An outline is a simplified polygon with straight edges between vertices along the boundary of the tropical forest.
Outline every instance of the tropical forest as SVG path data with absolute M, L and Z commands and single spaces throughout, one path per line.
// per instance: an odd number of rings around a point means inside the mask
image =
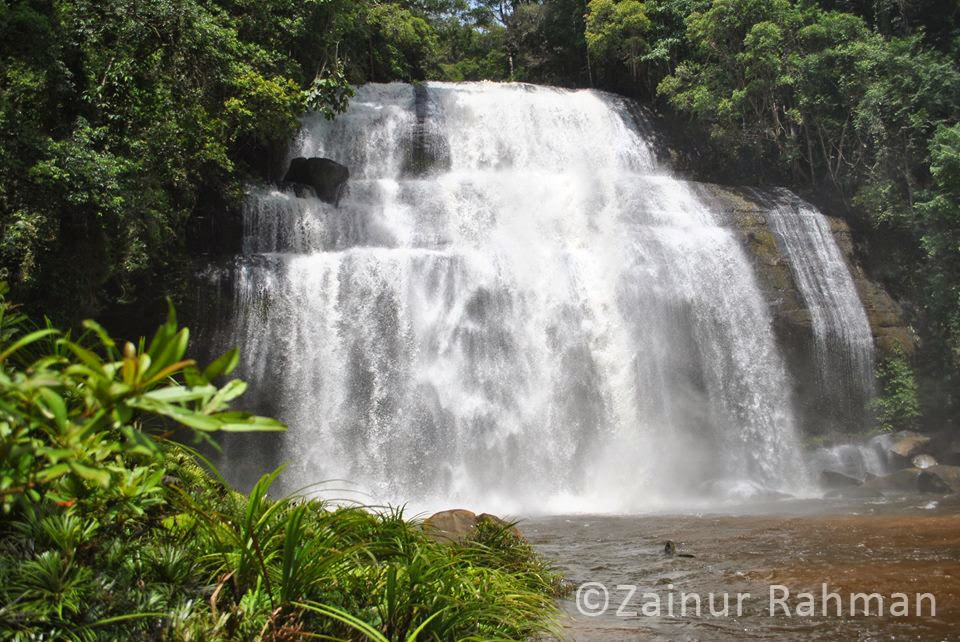
M 952 639 L 960 623 L 960 317 L 960 4 L 955 0 L 0 0 L 0 640 L 157 641 L 757 640 Z

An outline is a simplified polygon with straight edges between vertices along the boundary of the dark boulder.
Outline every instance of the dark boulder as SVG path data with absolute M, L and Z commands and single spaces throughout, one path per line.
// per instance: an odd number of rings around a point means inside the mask
M 953 492 L 960 492 L 960 466 L 951 466 L 939 464 L 925 469 L 924 472 L 935 476 L 951 488 Z
M 878 477 L 865 483 L 864 487 L 870 489 L 879 491 L 885 494 L 894 494 L 915 493 L 919 491 L 917 481 L 918 477 L 922 471 L 914 468 L 905 468 L 897 471 L 888 475 Z
M 829 489 L 841 489 L 857 487 L 862 485 L 861 481 L 838 472 L 827 470 L 823 470 L 820 474 L 819 482 L 822 488 Z
M 947 494 L 952 492 L 950 486 L 939 476 L 929 469 L 923 470 L 916 468 L 905 468 L 888 475 L 874 479 L 864 484 L 865 488 L 877 490 L 885 494 L 924 493 L 930 493 Z
M 918 476 L 917 480 L 918 490 L 924 493 L 948 494 L 954 491 L 946 481 L 936 474 L 924 470 Z
M 312 188 L 318 198 L 328 203 L 338 205 L 344 189 L 350 175 L 348 168 L 330 159 L 313 157 L 309 158 L 299 157 L 293 159 L 283 181 L 290 184 L 307 186 Z

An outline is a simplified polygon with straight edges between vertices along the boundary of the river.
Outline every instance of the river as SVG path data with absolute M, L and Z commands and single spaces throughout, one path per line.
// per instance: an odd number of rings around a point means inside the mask
M 575 592 L 561 602 L 570 637 L 576 641 L 659 640 L 957 640 L 960 629 L 960 499 L 918 496 L 869 503 L 822 500 L 776 502 L 698 514 L 625 516 L 578 515 L 531 518 L 521 522 L 521 529 L 537 549 L 554 560 L 574 587 L 589 582 L 603 583 L 609 590 L 609 607 L 603 615 L 587 616 L 579 611 Z M 849 594 L 859 592 L 884 596 L 884 616 L 878 616 L 875 599 L 869 616 L 849 612 Z M 775 616 L 769 614 L 770 585 L 781 585 L 789 591 L 789 618 L 777 602 Z M 804 591 L 815 595 L 815 617 L 797 616 L 797 595 Z M 823 586 L 842 597 L 841 617 L 836 617 L 832 598 L 828 617 L 822 614 Z M 889 615 L 895 592 L 909 596 L 909 617 Z M 721 613 L 723 592 L 730 593 L 730 617 L 710 616 L 708 596 L 715 593 L 714 610 Z M 693 598 L 689 598 L 686 617 L 679 612 L 682 592 L 701 595 L 701 617 L 696 617 Z M 917 618 L 915 595 L 930 592 L 936 599 L 936 616 L 931 615 L 928 598 L 922 602 L 921 616 Z M 653 598 L 643 599 L 643 592 L 659 595 L 660 616 L 643 615 L 643 605 L 652 610 Z M 664 556 L 666 540 L 675 541 L 679 552 L 695 554 L 694 558 Z M 750 593 L 742 602 L 742 616 L 736 617 L 736 593 Z M 602 606 L 601 596 L 581 594 L 581 601 Z M 667 613 L 669 594 L 674 593 L 674 617 Z M 626 598 L 630 597 L 622 612 L 636 615 L 616 615 Z M 637 587 L 632 597 L 629 589 L 616 586 Z

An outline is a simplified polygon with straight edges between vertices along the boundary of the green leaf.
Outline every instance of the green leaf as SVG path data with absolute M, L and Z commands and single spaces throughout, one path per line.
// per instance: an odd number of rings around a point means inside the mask
M 148 380 L 153 378 L 157 374 L 169 366 L 180 361 L 185 353 L 189 340 L 189 329 L 183 328 L 168 340 L 164 342 L 158 350 L 156 354 L 149 352 L 153 360 L 149 368 L 143 375 L 144 379 Z
M 449 608 L 449 607 L 438 610 L 425 620 L 406 638 L 406 642 L 415 642 L 420 633 L 436 618 Z
M 299 607 L 322 615 L 340 622 L 356 630 L 375 642 L 391 642 L 383 634 L 366 622 L 349 613 L 333 607 L 315 602 L 310 602 L 304 603 L 296 602 L 293 604 Z
M 111 358 L 117 358 L 116 345 L 115 341 L 110 336 L 108 332 L 98 323 L 92 320 L 87 320 L 83 322 L 83 327 L 92 331 L 97 335 L 101 343 L 107 351 L 111 354 Z
M 223 424 L 213 417 L 201 414 L 186 408 L 164 402 L 144 396 L 139 398 L 127 401 L 129 405 L 147 412 L 167 417 L 185 426 L 207 432 L 218 431 Z
M 247 384 L 240 380 L 233 380 L 229 382 L 212 397 L 207 405 L 206 409 L 208 412 L 220 410 L 228 402 L 242 395 L 247 390 Z
M 67 410 L 64 400 L 55 392 L 49 388 L 42 388 L 38 391 L 42 402 L 38 404 L 47 416 L 54 419 L 57 426 L 62 430 L 66 429 L 67 421 Z
M 130 447 L 128 452 L 149 456 L 156 456 L 161 454 L 161 450 L 155 441 L 141 431 L 136 429 L 131 426 L 124 426 L 121 430 L 122 434 L 127 438 L 130 443 Z
M 71 466 L 66 463 L 61 463 L 46 467 L 37 474 L 37 480 L 43 483 L 49 482 L 71 471 Z
M 77 462 L 68 462 L 68 466 L 74 473 L 87 480 L 92 481 L 102 486 L 107 486 L 110 481 L 110 474 L 105 470 L 100 469 Z
M 183 369 L 182 373 L 185 381 L 188 387 L 199 387 L 207 384 L 209 380 L 194 366 L 190 366 Z
M 237 412 L 230 412 L 226 413 L 221 413 L 215 416 L 222 422 L 221 430 L 225 432 L 249 432 L 253 431 L 276 432 L 282 432 L 287 430 L 287 426 L 276 419 Z
M 90 374 L 105 377 L 106 375 L 103 361 L 93 352 L 71 341 L 64 340 L 63 344 L 80 359 L 82 363 L 90 369 Z
M 208 385 L 191 388 L 190 387 L 172 386 L 144 393 L 140 398 L 144 398 L 167 403 L 180 403 L 198 400 L 205 398 L 217 393 L 216 387 Z
M 15 342 L 0 354 L 0 363 L 4 362 L 10 356 L 26 346 L 50 335 L 59 334 L 59 331 L 55 329 L 45 329 L 35 331 L 26 335 Z
M 203 375 L 209 382 L 222 375 L 229 375 L 237 366 L 239 362 L 240 352 L 236 347 L 214 360 L 204 371 Z

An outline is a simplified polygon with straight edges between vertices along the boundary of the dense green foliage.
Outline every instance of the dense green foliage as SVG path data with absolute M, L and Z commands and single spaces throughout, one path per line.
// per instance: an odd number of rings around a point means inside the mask
M 652 24 L 646 13 L 647 9 L 644 3 L 637 0 L 629 0 L 618 2 L 614 0 L 595 0 L 589 4 L 589 12 L 586 17 L 586 37 L 589 53 L 597 61 L 625 65 L 630 69 L 631 77 L 636 80 L 640 69 L 651 46 L 648 39 Z
M 954 0 L 1 0 L 0 5 L 0 274 L 29 308 L 68 323 L 126 305 L 136 311 L 181 292 L 197 257 L 226 242 L 218 227 L 240 203 L 247 180 L 273 179 L 302 112 L 311 107 L 335 118 L 356 84 L 371 81 L 512 80 L 607 89 L 643 99 L 706 140 L 691 169 L 725 181 L 786 183 L 847 215 L 864 237 L 870 267 L 905 302 L 924 343 L 916 361 L 890 357 L 878 366 L 877 425 L 888 430 L 917 426 L 922 410 L 956 411 L 960 363 L 960 10 Z M 176 434 L 202 437 L 212 432 L 281 429 L 278 423 L 228 409 L 245 385 L 237 380 L 218 384 L 237 363 L 232 352 L 202 370 L 186 357 L 188 335 L 171 316 L 151 342 L 117 345 L 98 324 L 88 322 L 78 338 L 46 326 L 31 331 L 14 307 L 0 303 L 0 637 L 18 639 L 296 640 L 310 634 L 374 639 L 527 639 L 548 628 L 556 576 L 510 529 L 482 528 L 476 541 L 460 546 L 435 544 L 399 512 L 337 507 L 298 498 L 269 499 L 270 474 L 248 496 L 233 492 Z
M 128 300 L 140 294 L 138 289 L 161 274 L 174 275 L 188 221 L 204 199 L 219 201 L 240 198 L 242 151 L 282 142 L 294 132 L 306 99 L 298 84 L 297 61 L 266 48 L 253 31 L 244 39 L 245 24 L 225 7 L 186 0 L 131 2 L 124 0 L 4 2 L 0 15 L 0 209 L 3 213 L 0 262 L 18 294 L 32 300 L 42 296 L 50 312 L 64 316 L 97 312 L 107 302 Z
M 939 126 L 929 145 L 931 185 L 920 193 L 916 206 L 916 220 L 911 220 L 911 226 L 919 236 L 924 255 L 923 283 L 926 287 L 924 299 L 929 309 L 933 335 L 943 340 L 948 349 L 944 356 L 955 364 L 960 363 L 960 123 L 949 126 Z
M 224 232 L 250 178 L 273 179 L 300 112 L 308 105 L 335 117 L 350 94 L 350 85 L 370 81 L 513 80 L 608 89 L 646 100 L 691 134 L 688 169 L 724 181 L 786 183 L 850 219 L 860 232 L 869 268 L 905 302 L 924 343 L 918 362 L 925 399 L 953 405 L 960 373 L 960 249 L 958 245 L 957 123 L 960 118 L 960 7 L 952 0 L 223 0 L 5 0 L 0 9 L 0 277 L 9 280 L 18 298 L 41 312 L 71 321 L 180 290 L 200 253 L 227 251 L 232 235 Z
M 873 404 L 878 429 L 885 432 L 900 430 L 916 429 L 916 423 L 921 414 L 920 409 L 917 382 L 913 371 L 906 359 L 902 356 L 892 356 L 882 361 L 877 368 L 877 377 L 880 390 Z
M 121 348 L 96 324 L 88 323 L 89 332 L 75 341 L 49 327 L 27 332 L 25 319 L 0 297 L 0 638 L 18 640 L 299 640 L 312 637 L 382 640 L 525 639 L 551 629 L 557 577 L 511 529 L 482 521 L 473 540 L 461 545 L 434 543 L 398 510 L 337 507 L 294 497 L 269 499 L 268 492 L 279 471 L 261 478 L 248 496 L 233 492 L 189 447 L 168 438 L 176 431 L 203 436 L 212 432 L 282 429 L 275 421 L 228 410 L 227 404 L 244 391 L 240 380 L 213 385 L 238 363 L 235 350 L 202 370 L 184 356 L 189 334 L 170 317 L 151 342 L 127 343 Z
M 88 335 L 75 342 L 49 327 L 21 335 L 18 331 L 25 321 L 0 299 L 0 335 L 4 344 L 0 356 L 0 396 L 3 457 L 0 461 L 0 493 L 3 510 L 22 509 L 45 500 L 70 502 L 88 481 L 105 492 L 104 502 L 129 493 L 139 494 L 138 483 L 146 480 L 154 487 L 158 481 L 156 471 L 146 467 L 129 468 L 122 463 L 123 457 L 152 456 L 159 452 L 155 444 L 144 436 L 149 429 L 165 430 L 163 419 L 203 432 L 277 430 L 284 427 L 274 420 L 229 411 L 226 404 L 243 393 L 246 385 L 236 379 L 217 389 L 210 381 L 234 369 L 239 358 L 235 349 L 201 371 L 184 356 L 189 338 L 188 330 L 178 328 L 173 313 L 148 344 L 125 344 L 122 354 L 102 328 L 91 320 L 85 324 L 99 345 L 101 355 L 88 347 Z M 50 346 L 38 355 L 29 354 L 41 340 Z M 180 374 L 186 385 L 170 385 L 170 379 Z
M 451 0 L 376 1 L 372 0 L 7 0 L 0 4 L 0 278 L 8 279 L 17 297 L 33 309 L 69 322 L 182 290 L 198 254 L 215 252 L 231 238 L 219 226 L 240 204 L 245 183 L 252 178 L 274 179 L 285 148 L 307 106 L 336 116 L 351 93 L 349 83 L 436 78 L 466 80 L 522 78 L 528 66 L 556 82 L 563 82 L 563 60 L 544 51 L 529 55 L 529 42 L 546 24 L 529 11 L 494 11 L 493 4 Z M 549 23 L 582 24 L 583 7 L 559 3 L 565 13 L 551 16 Z M 582 39 L 582 34 L 552 28 L 558 35 L 541 46 L 559 52 L 558 38 Z

